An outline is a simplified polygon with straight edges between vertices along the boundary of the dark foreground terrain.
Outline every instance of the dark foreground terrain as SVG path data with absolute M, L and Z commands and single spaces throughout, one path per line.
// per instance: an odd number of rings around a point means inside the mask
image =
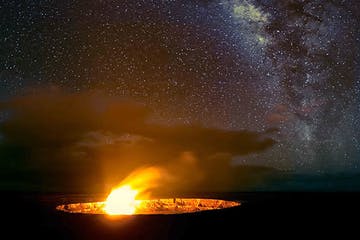
M 238 200 L 242 202 L 242 206 L 234 208 L 180 215 L 134 216 L 116 219 L 110 219 L 106 216 L 96 215 L 69 214 L 55 210 L 56 205 L 62 203 L 95 200 L 85 195 L 39 194 L 2 192 L 1 197 L 1 212 L 2 220 L 1 227 L 2 235 L 1 239 L 138 239 L 249 239 L 260 236 L 268 238 L 276 237 L 292 239 L 296 237 L 313 238 L 315 234 L 320 237 L 329 237 L 340 236 L 340 239 L 348 239 L 359 232 L 358 221 L 360 211 L 360 193 L 351 193 L 347 192 L 341 193 L 334 192 L 328 193 L 271 193 L 267 192 L 251 193 L 240 193 L 202 194 L 202 197 Z

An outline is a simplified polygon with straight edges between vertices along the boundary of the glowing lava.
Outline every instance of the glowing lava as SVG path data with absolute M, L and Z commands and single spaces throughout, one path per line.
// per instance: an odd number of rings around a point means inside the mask
M 140 200 L 135 200 L 136 197 L 139 193 L 139 191 L 134 189 L 129 185 L 125 185 L 118 188 L 112 190 L 112 191 L 107 198 L 104 204 L 104 208 L 103 208 L 106 213 L 110 215 L 130 215 L 135 213 L 136 211 L 136 207 L 140 204 Z
M 165 174 L 163 169 L 155 167 L 150 167 L 146 168 L 139 169 L 133 172 L 123 180 L 121 185 L 111 191 L 104 203 L 103 211 L 107 214 L 112 215 L 130 215 L 136 213 L 137 208 L 139 207 L 142 201 L 136 199 L 139 195 L 156 186 L 160 180 Z
M 57 206 L 56 209 L 61 211 L 73 213 L 90 214 L 125 215 L 147 215 L 170 214 L 178 214 L 220 209 L 240 206 L 241 202 L 215 199 L 187 198 L 177 198 L 155 199 L 140 200 L 136 198 L 146 199 L 146 192 L 158 186 L 159 183 L 166 175 L 162 169 L 152 167 L 138 170 L 128 176 L 119 187 L 113 189 L 104 202 L 86 202 L 65 204 Z
M 104 210 L 106 202 L 92 202 L 74 203 L 62 205 L 57 206 L 56 209 L 62 211 L 70 213 L 93 214 L 109 214 L 118 216 L 123 215 L 153 215 L 180 214 L 198 212 L 203 211 L 216 210 L 220 210 L 226 208 L 238 207 L 242 204 L 237 201 L 231 201 L 216 199 L 187 198 L 169 198 L 167 199 L 163 199 L 143 200 L 139 201 L 139 205 L 135 204 L 135 208 L 132 206 L 130 207 L 131 211 L 136 211 L 132 214 L 130 214 L 130 211 L 124 210 L 127 214 L 123 213 L 117 214 L 116 209 L 114 213 L 109 213 Z

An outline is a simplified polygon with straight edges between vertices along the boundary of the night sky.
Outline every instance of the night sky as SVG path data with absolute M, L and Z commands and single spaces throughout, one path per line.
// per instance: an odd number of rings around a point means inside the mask
M 191 1 L 159 0 L 127 0 L 121 1 L 99 0 L 77 1 L 56 1 L 42 0 L 20 1 L 9 0 L 0 2 L 0 99 L 5 102 L 33 91 L 60 91 L 67 94 L 80 95 L 94 92 L 103 94 L 107 97 L 137 101 L 152 109 L 151 121 L 164 126 L 198 125 L 223 131 L 250 131 L 261 132 L 271 129 L 278 129 L 271 136 L 277 143 L 265 150 L 231 158 L 231 165 L 260 165 L 278 169 L 321 173 L 332 172 L 357 172 L 360 162 L 360 27 L 360 5 L 358 1 L 302 0 L 280 1 L 267 0 Z M 4 110 L 2 118 L 5 123 L 8 116 Z

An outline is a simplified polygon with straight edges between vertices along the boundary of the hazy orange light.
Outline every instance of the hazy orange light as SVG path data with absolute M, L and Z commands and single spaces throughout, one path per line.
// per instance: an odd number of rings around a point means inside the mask
M 110 215 L 130 215 L 135 213 L 136 211 L 136 207 L 140 204 L 140 200 L 135 200 L 136 197 L 139 193 L 139 191 L 134 189 L 129 185 L 124 185 L 117 188 L 112 190 L 112 191 L 108 196 L 104 204 L 104 208 L 103 208 L 106 213 Z

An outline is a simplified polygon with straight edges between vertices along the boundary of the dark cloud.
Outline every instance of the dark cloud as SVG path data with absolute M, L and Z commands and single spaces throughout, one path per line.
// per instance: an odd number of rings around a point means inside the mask
M 168 175 L 175 177 L 177 181 L 167 181 L 172 188 L 187 188 L 196 186 L 196 183 L 202 182 L 199 186 L 205 187 L 206 180 L 211 177 L 211 182 L 215 181 L 221 184 L 232 181 L 229 177 L 233 171 L 228 163 L 233 156 L 262 151 L 276 143 L 269 137 L 269 133 L 259 133 L 247 131 L 230 131 L 206 128 L 201 126 L 187 125 L 165 126 L 148 121 L 151 116 L 151 111 L 144 105 L 119 98 L 109 97 L 98 93 L 66 94 L 59 91 L 38 91 L 37 93 L 17 97 L 1 103 L 1 110 L 9 115 L 1 122 L 0 129 L 3 136 L 1 152 L 5 171 L 39 174 L 38 184 L 43 185 L 68 187 L 72 189 L 88 187 L 92 191 L 104 190 L 118 183 L 131 172 L 139 167 L 158 166 L 166 170 Z M 13 179 L 18 179 L 19 175 L 14 175 Z
M 35 95 L 28 95 L 14 98 L 6 102 L 2 102 L 1 109 L 9 112 L 9 118 L 2 123 L 0 128 L 5 137 L 6 141 L 14 142 L 18 144 L 28 145 L 32 147 L 36 145 L 54 146 L 67 144 L 76 141 L 86 133 L 95 130 L 105 130 L 117 132 L 135 131 L 138 127 L 142 127 L 148 111 L 144 106 L 134 103 L 130 103 L 120 99 L 100 96 L 97 94 L 63 94 L 59 92 L 40 92 Z

